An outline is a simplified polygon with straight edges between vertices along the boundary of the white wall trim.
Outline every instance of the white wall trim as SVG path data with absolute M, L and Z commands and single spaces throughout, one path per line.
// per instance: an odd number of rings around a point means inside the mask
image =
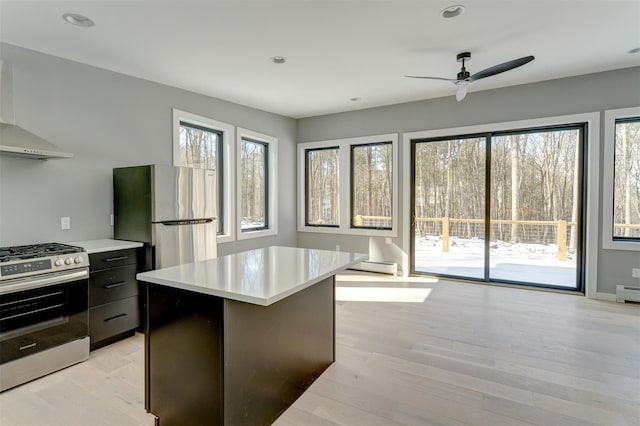
M 584 258 L 585 290 L 587 298 L 598 298 L 597 283 L 598 251 L 599 225 L 600 189 L 599 185 L 600 177 L 600 113 L 588 113 L 574 116 L 576 120 L 588 122 L 588 126 L 586 138 L 587 160 L 587 199 L 583 206 L 586 211 L 585 237 L 584 247 L 586 251 Z
M 613 239 L 613 201 L 615 142 L 615 120 L 621 118 L 640 116 L 640 107 L 633 107 L 631 108 L 615 109 L 605 111 L 604 122 L 603 174 L 603 182 L 602 219 L 603 223 L 602 228 L 602 245 L 603 249 L 617 250 L 640 251 L 640 243 L 636 241 L 619 241 Z
M 612 302 L 616 302 L 616 296 L 615 294 L 599 292 L 597 292 L 594 294 L 588 295 L 589 298 L 595 299 Z
M 412 169 L 411 160 L 411 140 L 418 138 L 413 136 L 416 132 L 403 133 L 403 171 L 403 179 L 402 183 L 403 193 L 403 202 L 402 211 L 404 215 L 403 219 L 402 240 L 402 244 L 401 248 L 402 254 L 401 266 L 402 270 L 402 276 L 407 277 L 410 275 L 411 243 L 411 238 L 410 234 L 412 213 L 411 208 L 411 191 L 410 184 L 411 180 L 410 173 Z
M 410 265 L 410 219 L 411 215 L 410 206 L 411 193 L 409 172 L 411 168 L 411 141 L 417 139 L 452 136 L 488 132 L 494 132 L 527 128 L 580 123 L 587 123 L 587 131 L 585 136 L 587 163 L 587 170 L 584 171 L 587 177 L 587 199 L 583 204 L 586 214 L 585 232 L 586 236 L 584 243 L 585 257 L 584 267 L 585 279 L 585 289 L 587 297 L 596 298 L 604 293 L 597 293 L 598 228 L 599 190 L 600 112 L 587 113 L 547 117 L 507 122 L 410 132 L 403 134 L 403 146 L 404 150 L 403 161 L 403 209 L 405 216 L 403 223 L 403 274 L 408 276 Z
M 243 232 L 241 228 L 240 212 L 241 210 L 240 201 L 240 197 L 236 197 L 237 207 L 236 235 L 238 240 L 245 240 L 255 238 L 277 235 L 278 231 L 278 214 L 277 207 L 278 201 L 277 197 L 278 179 L 277 181 L 278 171 L 277 154 L 278 142 L 277 138 L 251 130 L 238 127 L 236 133 L 236 180 L 239 192 L 241 177 L 240 152 L 240 147 L 243 138 L 245 138 L 268 144 L 268 190 L 268 229 Z
M 399 195 L 399 177 L 398 133 L 376 135 L 302 143 L 297 144 L 298 156 L 297 164 L 298 174 L 298 185 L 297 228 L 298 232 L 365 236 L 374 237 L 398 237 Z M 391 141 L 393 158 L 392 165 L 392 230 L 380 230 L 351 228 L 350 180 L 351 176 L 350 163 L 350 146 L 357 145 Z M 305 217 L 306 179 L 305 172 L 306 150 L 326 147 L 339 147 L 339 196 L 340 210 L 339 219 L 340 223 L 339 227 L 314 227 L 305 225 Z
M 172 110 L 173 154 L 173 166 L 180 166 L 180 151 L 179 136 L 180 120 L 221 132 L 223 135 L 223 158 L 222 156 L 224 178 L 222 186 L 218 183 L 220 189 L 222 189 L 224 195 L 223 230 L 223 234 L 217 236 L 217 243 L 224 243 L 236 240 L 235 234 L 236 226 L 235 174 L 231 172 L 235 163 L 235 128 L 233 125 L 195 114 L 173 108 Z

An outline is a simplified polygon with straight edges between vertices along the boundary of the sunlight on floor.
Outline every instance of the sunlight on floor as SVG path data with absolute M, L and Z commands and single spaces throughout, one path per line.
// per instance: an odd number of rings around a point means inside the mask
M 391 275 L 372 273 L 362 273 L 354 271 L 346 271 L 337 275 L 336 276 L 336 282 L 383 282 L 430 283 L 430 284 L 439 282 L 438 277 L 396 277 Z
M 336 301 L 378 302 L 423 303 L 431 293 L 432 288 L 409 288 L 387 287 L 336 287 Z

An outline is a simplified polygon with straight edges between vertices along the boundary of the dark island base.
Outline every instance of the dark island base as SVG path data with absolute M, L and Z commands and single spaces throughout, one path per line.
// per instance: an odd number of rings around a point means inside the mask
M 267 307 L 153 284 L 147 284 L 146 359 L 146 409 L 157 417 L 156 424 L 161 426 L 184 425 L 223 425 L 230 426 L 251 425 L 269 425 L 300 396 L 335 359 L 334 276 L 329 278 Z

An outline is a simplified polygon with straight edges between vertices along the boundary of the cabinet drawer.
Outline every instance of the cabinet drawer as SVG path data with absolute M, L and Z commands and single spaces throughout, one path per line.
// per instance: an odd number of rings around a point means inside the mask
M 135 278 L 138 266 L 134 264 L 121 267 L 107 269 L 91 273 L 89 280 L 89 307 L 93 307 L 116 301 L 122 299 L 138 295 L 138 284 Z
M 95 253 L 89 255 L 90 265 L 90 270 L 92 271 L 132 264 L 137 264 L 137 249 L 133 248 L 132 249 L 128 249 Z
M 89 309 L 89 333 L 92 345 L 96 342 L 136 328 L 140 325 L 140 319 L 138 297 L 131 297 L 126 299 L 110 303 Z

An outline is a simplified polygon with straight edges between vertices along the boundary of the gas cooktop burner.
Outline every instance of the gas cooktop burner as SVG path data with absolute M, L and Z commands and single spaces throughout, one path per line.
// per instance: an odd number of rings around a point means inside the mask
M 18 260 L 37 258 L 82 252 L 84 248 L 58 243 L 44 243 L 42 244 L 26 245 L 20 246 L 0 247 L 0 262 L 6 262 Z

